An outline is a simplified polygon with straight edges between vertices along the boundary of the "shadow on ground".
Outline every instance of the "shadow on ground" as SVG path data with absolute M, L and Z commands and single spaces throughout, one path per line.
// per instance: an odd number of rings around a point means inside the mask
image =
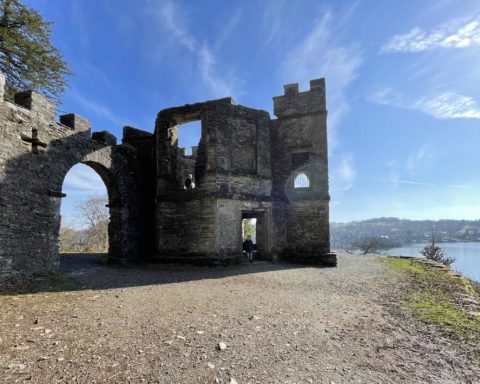
M 196 266 L 181 264 L 139 264 L 124 266 L 111 266 L 102 264 L 103 254 L 93 254 L 79 253 L 75 254 L 61 254 L 61 274 L 44 277 L 31 277 L 11 282 L 7 286 L 0 290 L 1 295 L 13 295 L 46 292 L 57 292 L 81 290 L 90 290 L 111 289 L 150 285 L 169 284 L 208 279 L 217 279 L 239 275 L 304 268 L 323 268 L 295 264 L 275 263 L 264 261 L 244 262 L 240 264 L 225 266 Z

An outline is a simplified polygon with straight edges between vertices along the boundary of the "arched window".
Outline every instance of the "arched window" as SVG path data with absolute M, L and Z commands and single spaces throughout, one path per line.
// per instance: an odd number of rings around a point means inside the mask
M 294 180 L 294 187 L 295 189 L 300 188 L 309 188 L 310 186 L 310 181 L 308 177 L 305 173 L 301 173 L 297 175 Z

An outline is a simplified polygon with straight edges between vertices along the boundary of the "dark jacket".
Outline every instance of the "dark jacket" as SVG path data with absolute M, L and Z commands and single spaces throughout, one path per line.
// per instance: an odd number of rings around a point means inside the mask
M 252 240 L 248 240 L 248 239 L 243 242 L 243 250 L 245 250 L 247 252 L 253 252 L 254 248 Z

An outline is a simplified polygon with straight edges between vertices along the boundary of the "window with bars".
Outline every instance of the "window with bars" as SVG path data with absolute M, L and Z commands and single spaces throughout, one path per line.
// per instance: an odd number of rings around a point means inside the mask
M 297 175 L 294 180 L 294 187 L 295 189 L 300 188 L 309 188 L 310 186 L 310 181 L 308 177 L 305 173 L 301 173 Z

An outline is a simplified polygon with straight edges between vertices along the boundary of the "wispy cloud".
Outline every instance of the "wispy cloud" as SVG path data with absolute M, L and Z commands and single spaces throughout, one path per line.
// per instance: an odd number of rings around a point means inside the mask
M 451 188 L 458 189 L 471 189 L 472 187 L 468 185 L 450 185 L 447 187 Z
M 443 24 L 429 31 L 425 31 L 417 27 L 404 34 L 395 35 L 381 48 L 381 52 L 385 53 L 404 52 L 420 52 L 440 48 L 450 48 L 457 49 L 476 45 L 480 45 L 480 20 L 478 16 L 474 18 L 466 19 L 456 19 Z
M 157 6 L 150 8 L 157 19 L 160 25 L 164 27 L 176 43 L 177 43 L 197 58 L 192 61 L 198 63 L 198 71 L 203 82 L 215 97 L 234 95 L 237 79 L 226 71 L 220 71 L 215 53 L 208 43 L 199 41 L 192 32 L 188 30 L 187 26 L 182 25 L 181 13 L 173 2 L 167 2 L 162 6 Z M 235 18 L 232 23 L 235 24 Z
M 283 15 L 285 15 L 284 8 L 287 3 L 287 0 L 273 0 L 268 3 L 263 12 L 262 17 L 262 24 L 261 28 L 263 32 L 264 38 L 264 47 L 271 46 L 271 45 L 276 46 L 284 37 L 283 31 L 284 31 Z
M 446 91 L 433 94 L 414 100 L 409 100 L 401 95 L 396 93 L 390 89 L 384 89 L 373 94 L 369 99 L 373 102 L 383 105 L 399 108 L 419 110 L 438 119 L 454 119 L 463 118 L 480 119 L 480 107 L 473 97 L 461 95 L 453 91 Z
M 118 115 L 106 106 L 99 103 L 92 99 L 86 98 L 75 89 L 71 89 L 69 94 L 80 106 L 84 108 L 87 112 L 92 113 L 118 126 L 123 126 L 131 122 L 126 118 Z M 88 119 L 88 116 L 85 117 Z
M 344 192 L 352 188 L 354 184 L 356 177 L 356 169 L 354 163 L 353 156 L 350 154 L 341 157 L 340 162 L 339 160 L 336 164 L 332 164 L 332 170 L 330 180 L 330 188 L 333 195 L 339 195 Z
M 405 185 L 418 186 L 434 186 L 434 184 L 428 182 L 424 182 L 412 180 L 405 180 L 402 176 L 405 172 L 405 168 L 409 168 L 408 159 L 405 165 L 399 166 L 399 163 L 396 161 L 391 161 L 386 164 L 389 169 L 389 180 L 393 185 L 396 188 L 403 184 Z
M 337 144 L 337 140 L 335 129 L 339 121 L 349 109 L 346 93 L 346 89 L 358 75 L 359 69 L 363 61 L 362 53 L 359 47 L 355 45 L 346 46 L 336 42 L 335 38 L 337 30 L 341 27 L 331 12 L 327 12 L 321 19 L 317 21 L 311 30 L 302 40 L 295 43 L 295 47 L 287 53 L 286 59 L 282 66 L 282 77 L 288 81 L 297 82 L 305 82 L 310 79 L 325 77 L 327 81 L 329 120 L 330 135 L 329 139 L 330 151 L 334 150 Z
M 474 99 L 468 96 L 463 96 L 451 91 L 447 91 L 430 98 L 422 98 L 413 104 L 413 109 L 418 109 L 436 118 L 441 119 L 464 118 L 473 118 L 477 119 L 480 118 L 480 108 Z
M 406 163 L 406 167 L 408 171 L 411 175 L 415 175 L 419 167 L 429 163 L 433 157 L 431 150 L 427 146 L 423 146 L 410 155 L 407 159 Z
M 80 164 L 73 167 L 67 174 L 64 180 L 63 189 L 67 196 L 71 194 L 80 195 L 106 195 L 107 191 L 105 185 L 100 177 L 97 173 L 87 166 L 82 164 Z
M 243 16 L 243 8 L 238 7 L 231 17 L 225 24 L 215 43 L 214 47 L 214 51 L 218 51 L 228 40 L 236 29 L 239 26 Z
M 408 180 L 407 180 L 396 179 L 392 181 L 396 184 L 406 184 L 410 185 L 427 186 L 434 186 L 434 184 L 432 183 L 420 182 Z

